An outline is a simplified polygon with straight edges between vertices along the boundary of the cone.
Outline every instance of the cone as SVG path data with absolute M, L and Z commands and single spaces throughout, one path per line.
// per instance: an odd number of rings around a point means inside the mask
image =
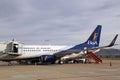
M 112 62 L 110 60 L 110 66 L 112 66 Z

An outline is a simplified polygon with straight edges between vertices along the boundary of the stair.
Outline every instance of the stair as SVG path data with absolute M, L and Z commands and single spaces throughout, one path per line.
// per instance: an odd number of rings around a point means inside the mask
M 91 63 L 90 62 L 91 57 L 96 63 L 102 63 L 102 60 L 97 56 L 93 53 L 91 52 L 87 52 L 86 64 L 87 62 Z

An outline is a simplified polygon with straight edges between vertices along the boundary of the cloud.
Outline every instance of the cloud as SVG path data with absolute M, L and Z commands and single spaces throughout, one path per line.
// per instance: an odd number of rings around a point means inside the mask
M 101 35 L 102 38 L 101 43 L 102 41 L 104 37 L 106 39 L 106 41 L 111 40 L 113 36 L 111 36 L 116 34 L 116 33 L 120 34 L 119 29 L 120 24 L 119 23 L 120 19 L 119 14 L 120 16 L 120 1 L 118 0 L 112 1 L 114 0 L 98 0 L 100 1 L 92 0 L 43 0 L 22 0 L 18 1 L 14 0 L 1 0 L 0 3 L 0 39 L 2 40 L 6 40 L 10 39 L 14 37 L 18 40 L 20 40 L 26 43 L 27 44 L 46 44 L 47 39 L 49 43 L 54 44 L 69 44 L 67 45 L 77 44 L 83 42 L 87 39 L 94 28 L 99 24 L 103 25 L 102 36 Z M 101 44 L 106 44 L 106 42 L 104 42 Z M 119 40 L 118 43 L 120 43 Z

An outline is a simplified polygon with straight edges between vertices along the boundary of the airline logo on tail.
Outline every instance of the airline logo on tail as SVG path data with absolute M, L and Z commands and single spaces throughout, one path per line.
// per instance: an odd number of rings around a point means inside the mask
M 97 37 L 97 32 L 94 32 L 94 33 L 93 37 L 92 42 L 96 42 L 95 41 Z
M 91 41 L 89 39 L 88 44 L 93 45 L 97 45 L 97 40 L 96 42 L 97 36 L 97 32 L 94 32 L 93 35 L 93 37 Z
M 87 42 L 88 45 L 94 46 L 94 47 L 99 45 L 100 36 L 101 32 L 101 27 L 103 26 L 99 25 L 98 25 L 94 31 L 88 39 Z
M 97 41 L 88 41 L 88 44 L 91 45 L 97 45 L 98 44 Z

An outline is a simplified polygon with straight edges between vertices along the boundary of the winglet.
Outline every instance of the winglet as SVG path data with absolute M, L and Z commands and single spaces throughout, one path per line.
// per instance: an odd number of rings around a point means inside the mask
M 115 46 L 114 45 L 118 36 L 118 34 L 116 34 L 116 35 L 112 41 L 108 46 L 109 47 Z

